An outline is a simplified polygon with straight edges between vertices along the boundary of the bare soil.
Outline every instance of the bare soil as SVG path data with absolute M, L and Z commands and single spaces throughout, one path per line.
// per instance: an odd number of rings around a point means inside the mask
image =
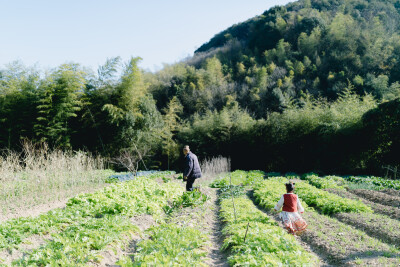
M 373 202 L 358 196 L 352 193 L 346 191 L 333 189 L 326 189 L 326 191 L 339 195 L 339 196 L 351 199 L 359 200 L 363 202 L 365 204 L 371 207 L 374 212 L 385 215 L 393 219 L 395 219 L 400 220 L 400 209 L 390 206 L 388 206 Z
M 58 208 L 64 208 L 69 198 L 66 198 L 66 199 L 49 203 L 38 205 L 31 207 L 21 209 L 11 212 L 7 214 L 0 214 L 0 223 L 8 220 L 11 219 L 22 217 L 35 217 L 48 212 L 49 211 Z
M 362 189 L 355 189 L 353 190 L 348 190 L 352 193 L 370 201 L 381 204 L 398 208 L 400 207 L 400 196 L 395 196 L 378 191 Z
M 366 266 L 383 266 L 400 264 L 400 254 L 390 246 L 379 241 L 379 240 L 369 236 L 363 232 L 329 217 L 313 212 L 307 212 L 303 215 L 309 225 L 308 231 L 301 236 L 302 239 L 321 254 L 325 256 L 328 260 L 329 264 L 343 266 L 361 265 Z
M 359 214 L 355 213 L 340 213 L 335 215 L 337 219 L 344 223 L 349 224 L 367 233 L 367 234 L 385 242 L 386 243 L 391 244 L 395 246 L 400 247 L 400 221 L 392 219 L 384 215 L 364 213 Z
M 64 208 L 69 199 L 74 196 L 70 196 L 60 200 L 54 201 L 43 204 L 20 208 L 12 210 L 8 209 L 7 213 L 6 214 L 0 213 L 0 223 L 8 220 L 11 219 L 22 217 L 36 217 L 42 214 L 44 214 L 50 211 L 51 210 L 58 208 Z M 104 184 L 104 186 L 98 187 L 93 188 L 88 190 L 87 188 L 76 194 L 75 195 L 94 192 L 94 191 L 101 190 L 101 188 L 108 186 L 110 184 Z
M 385 190 L 380 190 L 380 192 L 386 193 L 386 194 L 394 196 L 400 197 L 400 190 L 390 189 L 383 189 Z
M 49 234 L 47 235 L 34 235 L 27 238 L 16 248 L 11 250 L 6 250 L 0 251 L 0 259 L 4 259 L 4 262 L 0 262 L 3 264 L 7 266 L 11 265 L 12 261 L 19 259 L 23 257 L 29 252 L 43 245 L 48 241 L 51 240 L 51 236 Z

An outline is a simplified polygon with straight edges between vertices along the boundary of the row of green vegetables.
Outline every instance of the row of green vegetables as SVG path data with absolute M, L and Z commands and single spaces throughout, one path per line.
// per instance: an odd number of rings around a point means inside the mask
M 313 173 L 309 175 L 304 175 L 303 179 L 315 186 L 322 189 L 331 188 L 342 190 L 346 188 L 358 188 L 370 189 L 374 190 L 391 189 L 400 190 L 400 180 L 390 180 L 379 177 L 369 176 L 365 177 L 351 176 L 342 177 L 336 176 L 329 176 L 319 177 Z
M 171 200 L 179 198 L 183 192 L 182 186 L 176 183 L 158 184 L 153 178 L 139 177 L 134 180 L 123 183 L 116 183 L 94 193 L 83 194 L 70 199 L 65 209 L 56 209 L 34 218 L 21 218 L 9 220 L 0 225 L 0 249 L 8 249 L 18 246 L 28 237 L 34 234 L 44 235 L 51 234 L 51 238 L 45 245 L 26 254 L 23 259 L 14 262 L 14 264 L 25 266 L 30 265 L 49 265 L 76 266 L 83 265 L 89 261 L 95 261 L 99 250 L 114 242 L 122 242 L 123 237 L 139 230 L 130 222 L 129 217 L 141 214 L 151 214 L 160 218 L 164 214 L 164 210 Z
M 165 222 L 160 225 L 149 228 L 146 232 L 148 237 L 138 243 L 135 254 L 130 256 L 125 256 L 116 263 L 122 267 L 139 266 L 207 266 L 203 262 L 207 252 L 205 248 L 208 242 L 208 237 L 198 229 L 185 225 L 181 226 L 173 223 L 168 223 L 170 216 L 174 216 L 174 212 L 179 212 L 181 208 L 200 206 L 210 199 L 208 196 L 198 191 L 186 192 L 173 200 L 169 205 L 164 206 L 164 210 L 167 215 Z
M 239 170 L 226 174 L 222 177 L 213 181 L 210 185 L 210 187 L 215 188 L 221 188 L 232 184 L 233 185 L 240 185 L 249 186 L 259 182 L 263 180 L 265 175 L 265 173 L 261 171 L 256 170 L 254 171 L 248 171 L 248 172 L 240 170 Z
M 400 190 L 400 180 L 391 180 L 373 176 L 359 177 L 361 176 L 346 176 L 342 177 L 333 175 L 329 176 L 319 177 L 318 175 L 310 173 L 312 174 L 306 174 L 301 177 L 304 180 L 306 180 L 316 187 L 321 189 L 332 188 L 343 190 L 353 184 L 362 185 L 371 189 L 378 190 L 387 188 Z M 221 178 L 216 180 L 210 184 L 210 187 L 219 188 L 228 185 L 239 185 L 239 184 L 247 186 L 255 184 L 261 181 L 266 177 L 283 177 L 276 173 L 265 173 L 261 171 L 249 171 L 249 172 L 238 170 L 226 175 Z M 294 173 L 288 173 L 284 176 L 289 179 L 292 178 L 300 178 L 300 176 Z
M 346 183 L 344 178 L 336 176 L 319 177 L 315 175 L 308 175 L 304 177 L 308 182 L 297 182 L 295 191 L 299 196 L 301 200 L 310 206 L 315 207 L 324 214 L 330 214 L 342 212 L 372 212 L 371 208 L 367 206 L 360 201 L 347 199 L 328 192 L 321 189 L 334 188 L 344 190 Z M 283 194 L 286 193 L 285 184 L 290 180 L 286 177 L 270 177 L 264 180 L 264 173 L 259 171 L 243 172 L 245 171 L 236 171 L 214 182 L 211 186 L 225 188 L 231 183 L 233 186 L 238 185 L 252 185 L 256 199 L 263 207 L 269 209 L 273 208 Z
M 324 214 L 332 214 L 342 212 L 366 212 L 370 213 L 372 212 L 371 208 L 367 206 L 360 201 L 343 198 L 339 196 L 317 188 L 314 186 L 306 182 L 298 182 L 295 186 L 295 191 L 305 206 L 311 206 L 316 208 Z M 254 194 L 258 203 L 263 207 L 267 209 L 272 209 L 279 200 L 282 194 L 286 193 L 284 184 L 290 181 L 284 177 L 274 177 L 258 183 L 254 187 Z
M 117 262 L 117 264 L 123 267 L 138 266 L 206 266 L 203 262 L 207 253 L 205 249 L 208 239 L 206 235 L 193 227 L 185 226 L 180 226 L 173 224 L 162 224 L 162 225 L 150 228 L 147 232 L 150 238 L 144 240 L 138 243 L 135 254 L 133 255 L 134 261 L 128 256 L 124 257 Z
M 225 237 L 222 248 L 229 251 L 229 265 L 235 266 L 315 266 L 317 259 L 303 248 L 292 235 L 290 235 L 273 220 L 257 208 L 251 200 L 244 194 L 240 194 L 232 198 L 220 198 L 220 217 L 224 223 L 224 227 L 222 231 Z M 221 191 L 230 191 L 223 188 L 222 186 Z M 237 192 L 244 192 L 241 190 L 234 190 Z

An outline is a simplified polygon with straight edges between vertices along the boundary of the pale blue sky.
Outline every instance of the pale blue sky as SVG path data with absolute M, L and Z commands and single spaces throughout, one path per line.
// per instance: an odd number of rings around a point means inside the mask
M 0 0 L 0 23 L 1 27 L 0 52 L 0 67 L 14 60 L 20 60 L 27 65 L 37 64 L 42 68 L 51 68 L 67 62 L 75 62 L 94 69 L 108 58 L 119 56 L 124 60 L 128 60 L 132 56 L 141 56 L 143 60 L 140 65 L 143 69 L 154 70 L 161 68 L 163 63 L 171 64 L 193 54 L 194 50 L 206 42 L 216 34 L 230 26 L 261 14 L 266 10 L 275 5 L 283 5 L 291 1 L 285 0 L 265 1 L 259 0 L 242 1 L 236 0 L 206 0 L 200 1 L 168 0 L 149 0 L 145 1 L 125 0 Z

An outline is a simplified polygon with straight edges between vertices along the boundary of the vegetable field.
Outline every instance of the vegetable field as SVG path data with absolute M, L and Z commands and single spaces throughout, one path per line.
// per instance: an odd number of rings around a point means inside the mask
M 69 199 L 65 207 L 54 209 L 35 217 L 20 217 L 2 221 L 0 225 L 0 266 L 322 266 L 327 265 L 396 266 L 400 265 L 400 196 L 397 182 L 375 177 L 344 177 L 332 176 L 320 177 L 314 174 L 299 176 L 293 174 L 280 176 L 257 171 L 236 171 L 231 173 L 223 174 L 192 192 L 185 192 L 180 175 L 172 172 L 148 172 L 145 176 L 135 177 L 127 175 L 113 176 L 106 180 L 110 183 L 97 191 L 77 195 Z M 287 233 L 273 208 L 285 191 L 285 184 L 290 180 L 296 183 L 295 192 L 301 200 L 305 210 L 303 217 L 308 223 L 308 230 L 298 237 Z

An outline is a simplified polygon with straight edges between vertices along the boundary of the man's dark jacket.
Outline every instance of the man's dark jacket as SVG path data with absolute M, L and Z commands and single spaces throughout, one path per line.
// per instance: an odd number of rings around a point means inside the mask
M 202 175 L 200 167 L 197 156 L 191 152 L 189 152 L 185 157 L 185 168 L 183 174 L 184 177 L 196 178 L 200 178 Z

